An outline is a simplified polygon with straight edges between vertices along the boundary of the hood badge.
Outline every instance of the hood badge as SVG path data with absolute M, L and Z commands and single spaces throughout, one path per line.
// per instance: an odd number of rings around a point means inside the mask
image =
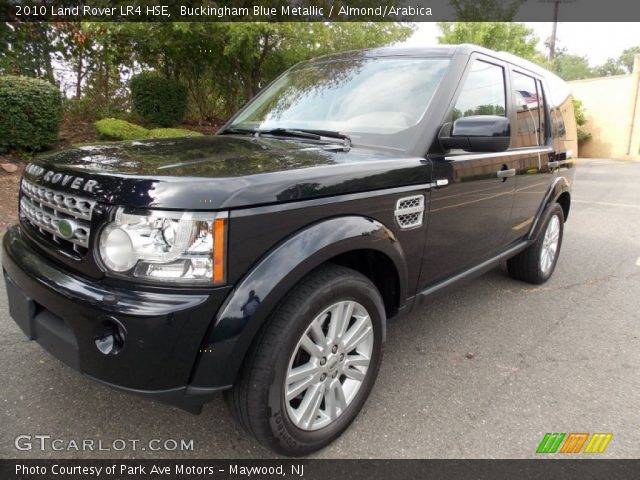
M 68 240 L 74 237 L 75 233 L 77 229 L 77 225 L 73 221 L 66 219 L 62 219 L 57 222 L 57 230 L 60 236 Z
M 99 183 L 94 180 L 88 179 L 78 176 L 54 172 L 34 164 L 30 164 L 26 167 L 25 172 L 33 177 L 39 178 L 43 181 L 53 184 L 58 184 L 62 186 L 67 186 L 72 189 L 81 190 L 87 192 L 93 193 L 94 189 L 99 187 Z

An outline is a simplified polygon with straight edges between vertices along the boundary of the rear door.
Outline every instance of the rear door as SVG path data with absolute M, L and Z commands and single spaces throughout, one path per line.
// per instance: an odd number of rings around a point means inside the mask
M 551 183 L 554 172 L 548 165 L 553 153 L 553 144 L 550 132 L 550 120 L 545 93 L 539 78 L 513 67 L 511 67 L 511 94 L 514 107 L 511 118 L 513 151 L 519 153 L 515 183 L 516 187 L 510 228 L 507 232 L 507 241 L 515 241 L 528 234 L 540 205 Z
M 433 147 L 429 154 L 433 167 L 433 185 L 429 208 L 429 221 L 427 246 L 420 285 L 424 287 L 468 268 L 494 255 L 504 247 L 506 231 L 510 226 L 516 171 L 519 164 L 518 153 L 503 152 L 493 153 L 452 150 L 445 152 L 439 151 Z M 489 57 L 473 55 L 444 120 L 450 122 L 462 117 L 480 115 L 496 115 L 507 116 L 509 111 L 508 92 L 508 71 L 505 63 Z

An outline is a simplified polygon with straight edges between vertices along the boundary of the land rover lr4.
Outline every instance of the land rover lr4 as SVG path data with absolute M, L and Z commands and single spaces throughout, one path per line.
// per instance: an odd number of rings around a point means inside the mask
M 116 143 L 80 147 L 41 156 L 26 168 L 19 193 L 20 224 L 9 228 L 3 239 L 3 264 L 11 315 L 25 333 L 57 358 L 99 382 L 198 413 L 206 400 L 224 390 L 235 417 L 261 444 L 286 455 L 305 455 L 328 444 L 343 432 L 362 407 L 373 386 L 381 360 L 387 320 L 406 313 L 435 294 L 506 261 L 512 278 L 539 284 L 549 279 L 558 260 L 575 171 L 576 129 L 570 93 L 558 77 L 516 57 L 468 45 L 413 49 L 377 49 L 329 56 L 298 64 L 276 79 L 213 136 Z

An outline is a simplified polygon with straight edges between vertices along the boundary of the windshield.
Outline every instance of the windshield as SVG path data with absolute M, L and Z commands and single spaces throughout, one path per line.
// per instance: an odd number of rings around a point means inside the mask
M 388 147 L 404 150 L 408 136 L 422 117 L 449 63 L 448 58 L 411 58 L 387 57 L 386 58 L 352 59 L 302 65 L 287 72 L 273 83 L 235 118 L 230 128 L 258 130 L 287 129 L 299 129 L 333 131 L 349 135 L 354 144 Z

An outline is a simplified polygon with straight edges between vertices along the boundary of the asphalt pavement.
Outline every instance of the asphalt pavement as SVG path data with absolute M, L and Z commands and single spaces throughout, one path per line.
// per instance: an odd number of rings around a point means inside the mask
M 372 394 L 358 418 L 340 439 L 314 456 L 326 458 L 531 458 L 546 432 L 613 432 L 613 436 L 605 452 L 596 456 L 607 458 L 640 458 L 640 163 L 599 160 L 580 160 L 571 208 L 557 269 L 548 283 L 537 287 L 510 279 L 501 267 L 418 309 L 402 320 L 390 324 L 384 362 Z M 206 406 L 200 416 L 111 390 L 84 377 L 52 358 L 34 342 L 29 342 L 9 316 L 4 283 L 0 284 L 0 458 L 269 458 L 273 456 L 235 425 L 221 396 Z M 171 450 L 150 451 L 163 445 L 165 440 L 193 440 L 193 450 L 182 451 L 170 441 L 164 445 Z M 93 441 L 94 451 L 77 451 L 84 439 Z M 50 436 L 42 450 L 36 435 Z

